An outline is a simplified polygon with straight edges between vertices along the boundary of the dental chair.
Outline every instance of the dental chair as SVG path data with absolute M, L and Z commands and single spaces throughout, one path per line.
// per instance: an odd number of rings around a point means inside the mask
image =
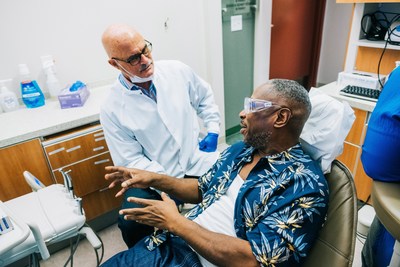
M 77 241 L 74 248 L 71 245 L 71 254 L 66 264 L 71 261 L 72 267 L 72 258 L 78 244 L 80 236 L 85 236 L 91 244 L 95 250 L 99 265 L 100 262 L 98 258 L 97 249 L 103 248 L 102 243 L 92 229 L 85 224 L 86 220 L 81 204 L 81 199 L 74 196 L 71 179 L 67 172 L 61 171 L 64 178 L 64 185 L 60 184 L 54 184 L 46 187 L 35 177 L 30 173 L 26 171 L 23 175 L 34 192 L 10 200 L 4 203 L 0 201 L 0 217 L 5 223 L 0 228 L 8 228 L 0 234 L 0 267 L 8 265 L 29 255 L 31 266 L 40 266 L 38 253 L 44 261 L 51 256 L 46 246 L 54 244 L 61 241 L 77 237 Z
M 306 267 L 318 267 L 322 266 L 327 267 L 351 267 L 354 257 L 356 239 L 357 217 L 357 204 L 356 191 L 352 175 L 344 164 L 337 160 L 333 160 L 330 173 L 325 174 L 328 184 L 330 194 L 327 215 L 327 219 L 316 240 L 303 266 Z
M 396 240 L 394 247 L 392 256 L 389 267 L 396 267 L 400 266 L 400 183 L 392 183 L 384 182 L 373 180 L 371 196 L 373 205 L 376 212 L 376 216 L 380 219 L 379 220 L 387 230 Z

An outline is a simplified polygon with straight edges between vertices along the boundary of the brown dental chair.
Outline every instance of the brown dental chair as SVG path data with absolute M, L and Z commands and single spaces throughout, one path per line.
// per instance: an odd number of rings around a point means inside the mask
M 356 239 L 357 215 L 357 200 L 356 191 L 352 175 L 344 164 L 335 159 L 332 163 L 331 172 L 325 175 L 328 183 L 330 193 L 329 198 L 329 205 L 327 215 L 327 219 L 322 229 L 320 230 L 319 235 L 312 248 L 303 266 L 306 267 L 318 267 L 322 266 L 327 267 L 351 267 L 353 262 Z

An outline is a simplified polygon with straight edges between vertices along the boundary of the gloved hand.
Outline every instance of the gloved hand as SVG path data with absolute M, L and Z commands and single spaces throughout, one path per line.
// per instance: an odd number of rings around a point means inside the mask
M 199 143 L 199 149 L 206 152 L 212 152 L 216 151 L 217 147 L 218 139 L 218 134 L 216 133 L 208 133 L 206 137 Z

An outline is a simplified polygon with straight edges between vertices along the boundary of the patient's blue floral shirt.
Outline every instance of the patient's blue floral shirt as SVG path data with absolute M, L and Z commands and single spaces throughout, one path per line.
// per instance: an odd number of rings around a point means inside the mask
M 263 157 L 251 171 L 241 188 L 236 199 L 234 214 L 234 223 L 237 236 L 250 242 L 254 254 L 261 265 L 266 266 L 297 266 L 302 263 L 325 219 L 328 200 L 328 187 L 324 176 L 318 164 L 302 151 L 301 145 L 297 144 L 291 148 L 275 155 Z M 254 149 L 242 142 L 238 142 L 225 150 L 210 170 L 199 178 L 199 187 L 202 193 L 202 202 L 197 205 L 185 215 L 190 219 L 194 219 L 225 193 L 238 173 L 245 164 L 252 161 Z M 158 235 L 147 239 L 148 248 L 151 249 L 163 242 L 163 235 Z

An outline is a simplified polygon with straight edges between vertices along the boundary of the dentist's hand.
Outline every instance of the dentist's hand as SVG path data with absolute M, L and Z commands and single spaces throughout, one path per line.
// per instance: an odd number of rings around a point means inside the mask
M 208 133 L 206 137 L 199 143 L 199 149 L 206 152 L 212 152 L 216 151 L 217 147 L 218 139 L 218 134 L 214 133 Z

